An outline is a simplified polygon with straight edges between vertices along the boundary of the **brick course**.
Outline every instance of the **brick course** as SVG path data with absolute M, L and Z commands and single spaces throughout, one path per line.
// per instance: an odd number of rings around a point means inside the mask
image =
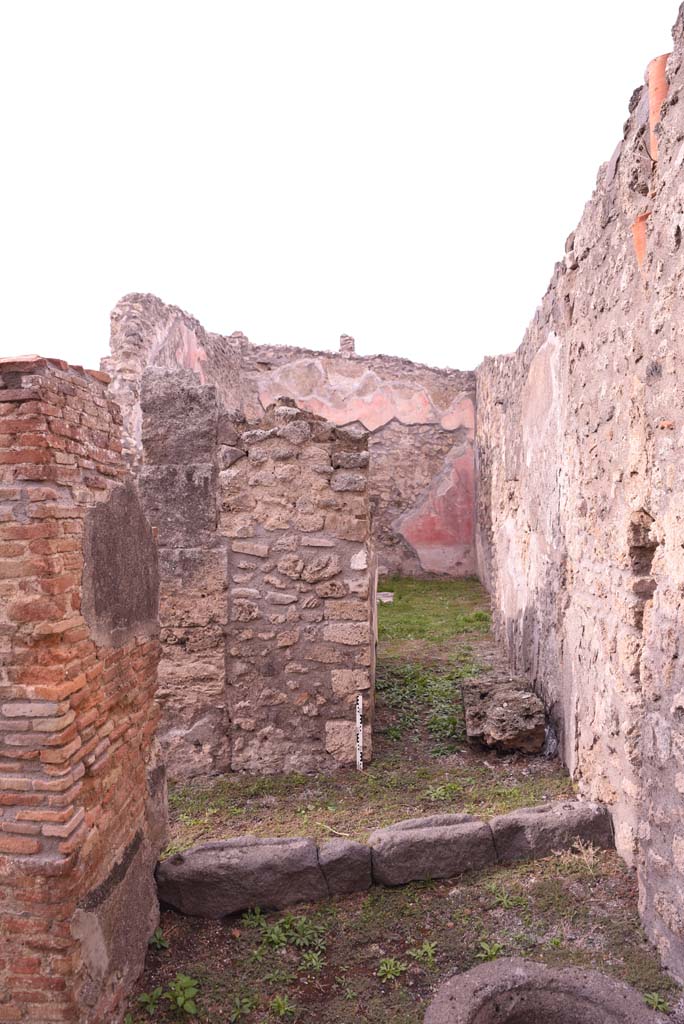
M 118 647 L 94 642 L 82 609 L 85 529 L 90 508 L 107 501 L 125 481 L 120 434 L 122 415 L 107 394 L 107 377 L 53 360 L 31 357 L 0 361 L 0 879 L 0 1021 L 75 1022 L 82 1024 L 116 1020 L 121 999 L 142 964 L 143 946 L 133 927 L 128 955 L 103 977 L 93 961 L 93 950 L 74 923 L 93 914 L 87 900 L 125 861 L 133 844 L 146 849 L 151 871 L 160 835 L 150 840 L 148 769 L 153 768 L 154 697 L 159 638 L 146 628 Z M 152 922 L 157 909 L 151 883 L 147 885 L 146 904 L 137 908 L 142 920 Z M 100 942 L 109 955 L 115 943 L 105 934 Z

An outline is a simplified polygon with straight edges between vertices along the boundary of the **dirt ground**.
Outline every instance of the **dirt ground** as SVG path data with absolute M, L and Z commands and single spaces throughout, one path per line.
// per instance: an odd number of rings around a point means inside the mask
M 638 987 L 652 1006 L 674 1008 L 680 995 L 645 939 L 638 920 L 635 875 L 613 854 L 580 845 L 575 850 L 530 863 L 473 873 L 450 881 L 416 883 L 292 908 L 289 913 L 252 913 L 219 922 L 199 921 L 165 910 L 140 983 L 130 1002 L 127 1024 L 189 1020 L 260 1023 L 282 1020 L 305 1024 L 420 1023 L 433 990 L 441 979 L 498 956 L 524 956 L 553 965 L 574 964 L 599 968 Z M 366 838 L 372 828 L 424 814 L 465 811 L 483 816 L 570 796 L 574 787 L 558 762 L 541 757 L 502 756 L 470 748 L 465 740 L 460 680 L 500 668 L 501 655 L 491 635 L 487 596 L 476 581 L 437 581 L 382 580 L 381 589 L 395 592 L 394 604 L 380 605 L 377 696 L 373 762 L 364 772 L 344 771 L 329 777 L 236 775 L 171 789 L 171 827 L 168 854 L 203 841 L 249 833 L 256 835 Z M 173 992 L 185 1003 L 185 1010 L 171 1000 Z

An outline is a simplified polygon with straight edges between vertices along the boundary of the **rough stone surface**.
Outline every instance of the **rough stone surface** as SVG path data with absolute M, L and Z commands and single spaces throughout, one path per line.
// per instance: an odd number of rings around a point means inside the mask
M 487 824 L 468 815 L 438 815 L 419 819 L 410 819 L 373 832 L 368 840 L 372 853 L 374 879 L 378 884 L 397 885 L 420 879 L 450 877 L 495 863 L 496 856 L 491 832 Z
M 558 850 L 570 849 L 578 839 L 599 848 L 610 849 L 615 845 L 610 814 L 606 806 L 578 801 L 567 801 L 518 810 L 492 818 L 489 823 L 493 835 L 498 861 L 504 863 L 546 856 Z
M 656 113 L 657 161 L 648 153 L 649 109 L 648 85 L 635 93 L 617 157 L 600 169 L 595 190 L 517 353 L 486 360 L 478 372 L 478 543 L 481 574 L 492 594 L 498 635 L 508 647 L 514 671 L 527 676 L 545 703 L 558 732 L 561 753 L 584 795 L 612 806 L 618 852 L 638 868 L 642 919 L 666 963 L 684 980 L 684 863 L 680 837 L 684 829 L 684 660 L 681 656 L 684 574 L 682 499 L 684 493 L 682 363 L 684 356 L 684 258 L 682 209 L 684 34 L 681 15 L 666 69 L 668 96 Z
M 464 682 L 462 689 L 464 701 L 466 731 L 469 739 L 503 752 L 519 751 L 529 753 L 537 753 L 542 750 L 545 740 L 545 710 L 542 702 L 525 684 L 510 680 L 476 679 Z
M 320 866 L 314 841 L 307 839 L 262 839 L 246 836 L 239 838 L 205 845 L 162 861 L 157 868 L 157 884 L 161 901 L 185 914 L 217 919 L 252 907 L 279 909 L 297 902 L 322 899 L 328 895 L 328 888 Z
M 364 757 L 371 759 L 374 697 L 375 602 L 375 561 L 371 549 L 366 432 L 344 432 L 287 401 L 276 404 L 255 424 L 218 410 L 217 388 L 201 384 L 194 373 L 146 369 L 141 392 L 143 457 L 141 483 L 146 512 L 159 533 L 161 581 L 160 613 L 163 653 L 160 668 L 161 739 L 172 778 L 182 779 L 234 769 L 260 772 L 311 771 L 356 763 L 355 698 L 364 692 Z M 342 460 L 356 462 L 354 489 L 334 489 L 331 477 L 316 470 Z M 221 439 L 228 437 L 244 455 L 221 468 Z M 201 443 L 196 453 L 193 435 L 184 429 L 183 403 L 189 406 L 188 421 L 201 428 Z M 170 422 L 164 418 L 168 403 L 174 412 Z M 147 437 L 154 441 L 148 454 Z
M 112 491 L 109 501 L 99 503 L 88 510 L 85 521 L 83 590 L 82 609 L 94 639 L 118 647 L 142 631 L 156 633 L 159 610 L 159 579 L 157 550 L 151 528 L 144 515 L 138 494 L 131 480 Z
M 153 871 L 165 834 L 165 786 L 153 739 L 158 717 L 154 701 L 159 650 L 157 617 L 158 584 L 153 536 L 121 457 L 120 412 L 106 392 L 106 379 L 57 360 L 32 358 L 0 361 L 0 546 L 2 553 L 0 624 L 0 1018 L 9 1021 L 63 1021 L 86 1024 L 120 1020 L 127 995 L 143 967 L 149 936 L 159 918 Z
M 355 469 L 355 489 L 335 490 L 330 476 L 316 471 L 322 465 L 331 467 L 335 459 L 367 455 L 367 436 L 364 430 L 351 436 L 287 401 L 272 406 L 258 423 L 258 430 L 235 423 L 247 456 L 220 476 L 219 533 L 228 538 L 229 618 L 235 625 L 227 635 L 227 700 L 232 726 L 231 768 L 264 772 L 325 770 L 356 764 L 355 697 L 364 692 L 364 752 L 370 760 L 374 702 L 375 598 L 375 564 L 371 546 L 367 467 Z M 354 565 L 353 558 L 361 552 L 363 560 Z
M 131 460 L 139 461 L 143 437 L 150 451 L 165 438 L 156 428 L 143 431 L 140 398 L 142 376 L 147 366 L 190 370 L 200 382 L 215 385 L 224 409 L 241 414 L 256 424 L 268 406 L 283 396 L 295 400 L 299 408 L 319 415 L 338 427 L 359 425 L 369 432 L 369 453 L 336 453 L 330 465 L 321 467 L 336 493 L 366 488 L 359 470 L 367 467 L 370 453 L 369 489 L 374 508 L 373 532 L 382 570 L 407 575 L 431 572 L 462 577 L 475 572 L 474 523 L 474 472 L 475 374 L 431 368 L 388 356 L 361 357 L 348 353 L 315 352 L 283 346 L 252 346 L 242 334 L 224 337 L 208 333 L 194 318 L 150 295 L 133 294 L 122 299 L 112 314 L 111 353 L 102 365 L 113 377 L 112 389 L 122 407 L 127 431 L 126 445 Z M 229 428 L 222 433 L 221 468 L 227 468 L 241 457 L 241 447 Z M 190 408 L 187 421 L 200 437 L 197 462 L 211 426 L 200 409 Z M 183 424 L 182 403 L 169 406 L 169 424 Z M 291 442 L 296 433 L 284 421 L 278 437 Z M 349 540 L 358 539 L 354 523 L 341 524 Z
M 157 531 L 159 550 L 162 657 L 160 661 L 158 699 L 162 714 L 158 733 L 170 775 L 179 779 L 226 770 L 230 767 L 230 726 L 225 693 L 225 632 L 228 622 L 228 560 L 218 535 L 218 409 L 215 389 L 201 385 L 195 373 L 149 369 L 144 372 L 140 395 L 144 460 L 140 475 L 141 493 L 147 515 Z
M 319 863 L 331 895 L 350 893 L 369 889 L 372 883 L 371 858 L 370 848 L 363 844 L 340 838 L 336 838 L 322 844 L 318 851 Z
M 579 968 L 554 968 L 517 958 L 503 958 L 452 977 L 439 987 L 426 1012 L 423 1024 L 665 1024 L 667 1018 L 648 1009 L 641 994 L 629 986 L 597 972 Z

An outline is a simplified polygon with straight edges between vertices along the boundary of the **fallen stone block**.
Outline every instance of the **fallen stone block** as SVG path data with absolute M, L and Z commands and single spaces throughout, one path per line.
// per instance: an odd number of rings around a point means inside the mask
M 491 819 L 490 823 L 499 862 L 504 863 L 547 856 L 555 851 L 570 849 L 578 839 L 604 849 L 614 848 L 614 840 L 611 816 L 605 805 L 575 801 L 565 801 L 536 807 L 517 810 Z
M 371 861 L 371 852 L 369 847 L 359 843 L 339 838 L 323 843 L 319 848 L 319 863 L 331 895 L 350 893 L 368 890 L 372 884 Z
M 377 592 L 377 602 L 383 604 L 394 603 L 394 592 Z
M 262 839 L 247 836 L 208 844 L 172 856 L 158 864 L 156 875 L 159 897 L 162 902 L 187 915 L 209 918 L 218 918 L 257 906 L 278 909 L 297 902 L 318 900 L 328 896 L 328 888 L 322 871 L 319 866 L 316 845 L 311 839 Z
M 447 815 L 406 820 L 373 832 L 369 840 L 372 853 L 373 881 L 379 885 L 400 885 L 411 881 L 432 878 L 446 878 L 496 863 L 496 855 L 489 825 L 468 815 Z
M 537 753 L 542 750 L 545 738 L 545 711 L 543 703 L 533 692 L 514 680 L 473 679 L 463 683 L 463 691 L 467 739 L 504 752 L 520 751 L 527 753 Z

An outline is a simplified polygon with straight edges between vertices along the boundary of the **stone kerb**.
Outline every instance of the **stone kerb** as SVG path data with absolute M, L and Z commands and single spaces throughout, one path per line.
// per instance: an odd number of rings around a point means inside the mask
M 293 903 L 315 901 L 330 895 L 368 890 L 372 884 L 392 886 L 420 880 L 455 877 L 465 872 L 524 859 L 542 858 L 556 851 L 571 849 L 579 840 L 607 850 L 614 845 L 611 817 L 605 805 L 569 801 L 514 811 L 487 822 L 468 815 L 441 815 L 403 821 L 371 833 L 368 845 L 337 838 L 317 847 L 312 839 L 260 839 L 250 836 L 207 844 L 173 856 L 157 865 L 157 883 L 161 902 L 192 916 L 218 918 L 257 906 L 279 909 Z

